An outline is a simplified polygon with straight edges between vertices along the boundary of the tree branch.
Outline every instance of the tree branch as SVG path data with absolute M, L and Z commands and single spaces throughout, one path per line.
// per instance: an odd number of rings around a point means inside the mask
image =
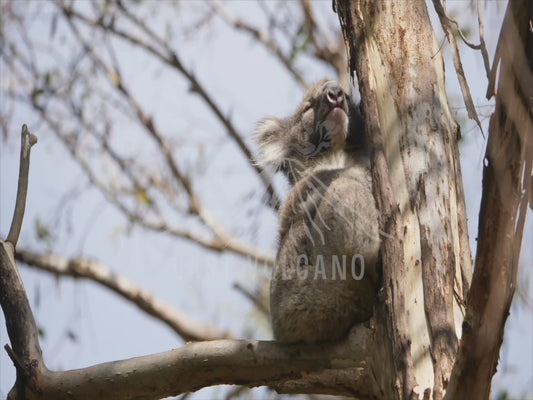
M 244 242 L 222 226 L 207 210 L 203 208 L 194 190 L 190 180 L 178 167 L 170 150 L 170 146 L 147 114 L 133 98 L 130 92 L 120 78 L 117 71 L 104 64 L 98 56 L 94 61 L 101 69 L 114 87 L 120 86 L 122 90 L 122 95 L 133 108 L 137 118 L 155 141 L 166 160 L 169 170 L 176 180 L 181 183 L 190 199 L 189 213 L 197 217 L 209 230 L 212 235 L 206 236 L 187 228 L 168 223 L 166 219 L 159 215 L 154 219 L 132 209 L 131 203 L 121 201 L 102 179 L 100 175 L 92 170 L 83 156 L 77 149 L 73 134 L 64 134 L 65 126 L 52 118 L 45 103 L 37 100 L 42 98 L 34 94 L 41 90 L 39 86 L 33 87 L 31 82 L 25 80 L 21 87 L 29 87 L 28 92 L 29 102 L 64 143 L 71 154 L 77 161 L 90 180 L 102 193 L 104 197 L 119 209 L 131 221 L 137 223 L 150 230 L 167 233 L 173 236 L 194 242 L 210 250 L 218 252 L 232 252 L 251 259 L 255 262 L 273 265 L 273 257 L 252 244 Z M 29 70 L 34 82 L 41 82 L 45 77 L 38 75 L 36 70 L 29 64 L 25 62 L 24 67 Z M 117 162 L 121 169 L 124 165 L 110 149 L 104 146 L 104 152 Z M 85 52 L 91 56 L 95 55 L 89 43 L 80 37 L 81 45 L 85 47 Z M 82 118 L 83 113 L 73 112 L 83 126 L 87 127 Z M 138 188 L 139 182 L 132 175 L 131 170 L 126 173 Z M 25 52 L 12 48 L 13 54 L 17 54 L 17 59 Z M 13 74 L 21 79 L 19 71 L 10 66 Z M 58 94 L 52 90 L 47 95 L 51 98 Z M 152 212 L 157 208 L 151 207 Z
M 493 65 L 491 81 L 497 82 L 495 77 L 499 74 L 495 111 L 491 119 L 483 175 L 483 190 L 479 220 L 477 252 L 473 279 L 468 299 L 461 342 L 445 399 L 489 399 L 492 378 L 496 370 L 506 322 L 516 286 L 518 263 L 528 200 L 531 190 L 531 179 L 533 160 L 533 109 L 531 105 L 533 94 L 533 74 L 531 68 L 533 64 L 533 33 L 529 25 L 533 19 L 533 2 L 511 0 L 508 5 Z M 489 82 L 489 98 L 493 88 Z
M 42 353 L 38 339 L 38 331 L 13 255 L 14 249 L 10 242 L 0 241 L 0 302 L 5 318 L 7 331 L 13 350 L 6 350 L 14 362 L 17 372 L 16 382 L 13 390 L 23 396 L 26 386 L 35 386 L 38 381 L 38 371 L 42 368 L 46 369 L 42 357 Z
M 221 332 L 209 327 L 198 324 L 176 308 L 151 294 L 146 290 L 136 285 L 124 277 L 117 274 L 102 264 L 94 260 L 80 257 L 68 258 L 53 254 L 40 254 L 23 249 L 18 249 L 16 256 L 17 260 L 29 266 L 52 273 L 58 276 L 65 276 L 88 279 L 111 290 L 126 300 L 136 305 L 143 311 L 167 325 L 186 341 L 199 341 L 231 338 L 230 334 L 226 332 Z
M 20 396 L 24 396 L 26 385 L 35 385 L 37 380 L 37 372 L 39 368 L 46 368 L 43 363 L 42 354 L 38 339 L 38 333 L 34 318 L 14 258 L 14 249 L 17 242 L 21 227 L 25 209 L 29 170 L 30 154 L 31 146 L 37 142 L 36 137 L 29 133 L 25 124 L 22 128 L 21 139 L 20 164 L 17 197 L 13 219 L 7 241 L 0 241 L 0 303 L 5 317 L 7 330 L 13 350 L 5 349 L 13 360 L 17 370 L 17 379 L 14 389 Z
M 93 20 L 78 12 L 71 7 L 60 0 L 56 0 L 55 3 L 68 19 L 75 18 L 81 21 L 85 24 L 112 33 L 116 36 L 140 48 L 153 55 L 162 62 L 181 73 L 186 79 L 190 83 L 191 91 L 197 93 L 211 110 L 217 118 L 226 129 L 228 134 L 235 142 L 259 177 L 269 197 L 268 205 L 277 210 L 280 202 L 279 198 L 275 192 L 272 183 L 268 177 L 259 166 L 252 162 L 253 156 L 251 151 L 228 117 L 226 117 L 220 108 L 194 74 L 185 68 L 178 55 L 169 45 L 151 30 L 146 24 L 129 14 L 130 21 L 134 23 L 156 43 L 161 46 L 164 51 L 158 49 L 152 45 L 124 31 L 119 29 L 113 24 L 104 24 L 105 19 L 101 18 Z
M 15 247 L 17 243 L 21 229 L 25 210 L 28 185 L 28 179 L 29 171 L 31 146 L 37 143 L 37 138 L 29 132 L 25 123 L 22 127 L 21 138 L 21 143 L 20 160 L 18 185 L 15 208 L 10 229 L 6 241 L 10 243 Z
M 32 98 L 32 105 L 36 109 L 51 128 L 66 145 L 71 154 L 77 161 L 88 177 L 91 183 L 95 185 L 109 201 L 128 217 L 131 221 L 139 223 L 142 226 L 153 231 L 165 233 L 183 239 L 190 241 L 210 250 L 218 252 L 224 252 L 228 251 L 251 259 L 258 263 L 262 263 L 266 265 L 273 265 L 274 261 L 272 256 L 251 245 L 245 243 L 227 233 L 223 234 L 225 230 L 220 229 L 210 221 L 213 228 L 217 230 L 214 238 L 208 238 L 191 230 L 167 224 L 163 219 L 161 222 L 148 221 L 140 215 L 133 212 L 115 197 L 88 166 L 86 162 L 78 153 L 73 144 L 66 135 L 60 133 L 62 128 L 60 124 L 54 121 L 47 115 L 46 110 Z
M 265 262 L 271 265 L 271 257 L 262 254 L 259 250 L 251 248 L 236 238 L 219 224 L 208 211 L 203 208 L 198 197 L 195 192 L 189 179 L 180 170 L 164 138 L 156 128 L 152 120 L 133 97 L 123 81 L 117 70 L 113 70 L 108 67 L 101 58 L 97 56 L 92 47 L 82 36 L 72 20 L 72 12 L 65 9 L 62 9 L 75 35 L 90 55 L 96 64 L 104 71 L 106 76 L 112 85 L 116 87 L 126 100 L 133 108 L 139 120 L 153 139 L 155 140 L 164 157 L 171 172 L 174 177 L 183 187 L 189 198 L 189 212 L 193 215 L 198 216 L 203 223 L 212 231 L 215 236 L 212 248 L 227 249 L 234 249 L 237 253 L 254 258 L 260 262 Z M 145 31 L 151 32 L 143 25 Z
M 43 371 L 39 378 L 39 385 L 26 397 L 30 400 L 35 399 L 74 400 L 158 399 L 198 390 L 203 387 L 220 384 L 238 384 L 251 387 L 286 381 L 300 382 L 300 393 L 308 391 L 314 390 L 316 375 L 308 372 L 325 370 L 325 374 L 333 374 L 335 370 L 352 372 L 359 379 L 350 381 L 350 387 L 338 387 L 335 392 L 356 394 L 361 398 L 373 398 L 371 377 L 364 373 L 369 342 L 369 330 L 362 328 L 349 339 L 341 343 L 310 346 L 298 345 L 284 346 L 273 342 L 246 340 L 220 340 L 207 342 L 189 343 L 180 348 L 157 354 L 95 365 L 87 368 L 60 372 Z M 20 400 L 12 392 L 9 400 Z

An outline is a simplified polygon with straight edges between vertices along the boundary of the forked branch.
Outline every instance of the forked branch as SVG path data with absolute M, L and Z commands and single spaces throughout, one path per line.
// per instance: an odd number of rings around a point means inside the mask
M 21 136 L 20 164 L 17 197 L 14 214 L 7 241 L 0 241 L 0 303 L 5 317 L 7 330 L 13 350 L 8 347 L 5 348 L 17 368 L 17 379 L 14 390 L 18 395 L 23 395 L 27 385 L 33 385 L 37 382 L 38 370 L 42 368 L 46 369 L 43 363 L 41 350 L 38 339 L 38 332 L 28 299 L 14 259 L 14 251 L 21 229 L 25 208 L 28 185 L 29 166 L 31 146 L 37 142 L 36 137 L 29 133 L 27 126 L 23 124 Z

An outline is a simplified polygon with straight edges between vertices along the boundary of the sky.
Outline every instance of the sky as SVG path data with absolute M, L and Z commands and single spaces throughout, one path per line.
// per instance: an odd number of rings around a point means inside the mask
M 271 339 L 267 322 L 233 286 L 236 281 L 249 288 L 268 277 L 270 272 L 236 256 L 209 253 L 196 245 L 130 226 L 124 217 L 88 184 L 83 172 L 58 141 L 31 112 L 21 107 L 16 110 L 12 119 L 12 135 L 0 144 L 0 237 L 5 237 L 10 224 L 17 178 L 20 125 L 25 122 L 40 140 L 32 153 L 28 202 L 20 244 L 38 249 L 47 247 L 36 239 L 36 221 L 58 225 L 59 232 L 53 243 L 53 251 L 66 256 L 81 254 L 94 257 L 187 313 L 198 321 L 258 339 Z M 187 85 L 175 74 L 125 45 L 118 49 L 124 75 L 163 130 L 184 146 L 181 160 L 194 166 L 197 159 L 186 154 L 205 154 L 205 172 L 197 187 L 206 205 L 225 226 L 274 255 L 276 243 L 276 215 L 264 207 L 258 207 L 261 195 L 254 192 L 257 182 L 220 125 L 210 115 L 198 98 L 187 92 Z M 183 342 L 169 329 L 108 291 L 90 282 L 56 278 L 21 265 L 21 274 L 38 324 L 45 332 L 41 342 L 47 365 L 55 369 L 79 368 L 102 362 L 158 352 L 181 346 Z M 288 115 L 301 99 L 302 92 L 277 62 L 251 40 L 228 29 L 216 18 L 206 30 L 175 43 L 180 55 L 217 98 L 250 144 L 255 122 L 265 115 Z M 531 272 L 533 261 L 533 216 L 529 213 L 523 243 L 519 281 L 528 302 L 515 301 L 507 325 L 498 371 L 493 381 L 493 393 L 506 389 L 515 398 L 533 398 L 533 332 Z M 446 58 L 447 85 L 451 107 L 462 127 L 461 159 L 471 242 L 474 252 L 481 190 L 481 177 L 485 140 L 473 122 L 467 121 L 447 44 L 443 44 L 442 51 Z M 486 81 L 480 54 L 461 45 L 463 63 L 474 101 L 478 107 L 484 131 L 488 132 L 489 101 L 485 99 Z M 491 62 L 505 7 L 505 2 L 488 2 L 485 12 L 486 36 Z M 48 38 L 53 8 L 47 3 L 35 16 L 29 36 Z M 0 355 L 0 399 L 5 396 L 14 382 L 15 370 L 4 351 Z M 122 135 L 124 151 L 140 152 L 146 144 L 138 141 L 128 122 L 120 120 L 120 128 L 130 135 Z M 179 13 L 169 7 L 153 18 L 173 12 L 177 28 L 187 24 L 195 10 L 193 2 L 187 2 Z M 231 2 L 228 6 L 251 22 L 259 18 L 253 2 Z M 461 25 L 471 22 L 465 1 L 447 1 Z M 327 69 L 301 62 L 311 82 L 332 74 Z M 191 397 L 199 399 L 220 396 L 228 390 L 222 386 L 202 390 Z M 0 343 L 8 342 L 3 314 L 0 314 Z M 330 8 L 323 6 L 324 20 L 335 22 L 336 15 L 327 16 Z M 6 70 L 0 65 L 0 88 L 4 89 Z M 260 389 L 253 393 L 258 398 L 269 397 L 268 390 Z M 278 179 L 278 188 L 286 194 L 286 186 Z M 6 104 L 1 91 L 0 108 Z M 438 41 L 444 36 L 437 28 Z

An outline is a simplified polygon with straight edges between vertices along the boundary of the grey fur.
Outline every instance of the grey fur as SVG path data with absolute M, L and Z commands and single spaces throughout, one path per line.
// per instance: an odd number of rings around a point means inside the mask
M 280 210 L 279 246 L 270 289 L 270 303 L 273 331 L 277 340 L 285 343 L 331 341 L 343 338 L 354 324 L 368 319 L 371 315 L 379 279 L 377 263 L 380 243 L 378 232 L 377 212 L 371 189 L 371 183 L 364 143 L 364 134 L 359 111 L 335 81 L 321 80 L 310 89 L 293 115 L 284 119 L 269 118 L 260 123 L 257 130 L 257 139 L 260 145 L 263 166 L 271 166 L 285 173 L 293 187 L 287 200 Z M 364 274 L 361 279 L 361 259 L 364 259 Z M 343 260 L 345 275 L 343 279 Z

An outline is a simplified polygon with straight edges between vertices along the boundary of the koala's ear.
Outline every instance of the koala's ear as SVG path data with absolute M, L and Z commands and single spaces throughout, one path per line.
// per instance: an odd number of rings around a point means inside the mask
M 288 139 L 283 137 L 284 130 L 281 122 L 279 119 L 272 117 L 268 117 L 259 121 L 256 126 L 254 134 L 255 141 L 259 146 L 259 153 L 255 163 L 263 168 L 269 167 L 279 169 L 287 156 L 288 148 L 286 141 Z

